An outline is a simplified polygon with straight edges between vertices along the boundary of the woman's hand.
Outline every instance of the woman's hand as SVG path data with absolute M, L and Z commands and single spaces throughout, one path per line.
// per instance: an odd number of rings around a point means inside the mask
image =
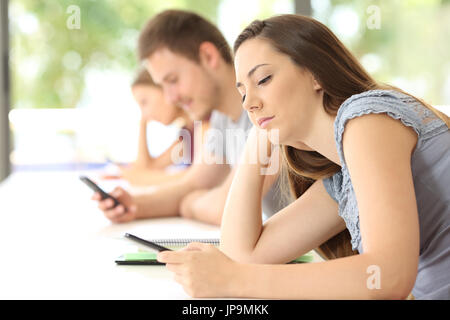
M 232 297 L 234 289 L 237 283 L 236 279 L 239 264 L 228 257 L 213 245 L 193 242 L 181 250 L 175 251 L 164 251 L 159 253 L 157 257 L 157 261 L 165 263 L 168 270 L 174 273 L 174 279 L 182 285 L 187 294 L 193 297 Z
M 261 168 L 260 173 L 264 175 L 269 174 L 273 174 L 278 171 L 279 163 L 275 163 L 276 167 L 275 170 L 270 170 L 274 168 L 273 161 L 279 161 L 279 154 L 278 133 L 273 130 L 268 131 L 256 128 L 254 125 L 251 129 L 247 138 L 245 149 L 244 158 L 241 162 L 248 164 L 258 164 Z

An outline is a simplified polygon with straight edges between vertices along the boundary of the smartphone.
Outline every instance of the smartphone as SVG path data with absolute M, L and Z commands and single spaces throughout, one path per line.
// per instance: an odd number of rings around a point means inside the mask
M 115 263 L 119 265 L 165 265 L 165 263 L 158 262 L 156 259 L 156 254 L 154 253 L 143 252 L 139 252 L 137 253 L 125 254 L 115 259 Z
M 172 251 L 172 250 L 165 247 L 157 244 L 153 242 L 146 240 L 143 239 L 131 234 L 127 233 L 125 235 L 126 238 L 143 245 L 159 252 L 164 251 Z
M 95 183 L 87 177 L 85 176 L 79 176 L 80 180 L 83 182 L 95 192 L 98 192 L 100 195 L 102 200 L 104 200 L 108 198 L 113 200 L 114 202 L 114 207 L 115 207 L 121 204 L 116 198 L 107 193 L 102 189 Z

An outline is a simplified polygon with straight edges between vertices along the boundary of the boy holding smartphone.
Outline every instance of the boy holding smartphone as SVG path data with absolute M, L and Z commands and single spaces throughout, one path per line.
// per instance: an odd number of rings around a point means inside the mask
M 247 134 L 252 125 L 241 105 L 241 98 L 236 88 L 235 73 L 231 51 L 225 39 L 216 26 L 194 13 L 177 10 L 168 10 L 157 15 L 148 22 L 140 34 L 138 46 L 139 57 L 146 66 L 156 84 L 161 86 L 168 101 L 184 109 L 193 120 L 201 121 L 209 119 L 211 128 L 222 134 L 223 146 L 227 145 L 226 130 L 244 130 Z M 207 142 L 203 148 L 203 153 L 214 159 L 214 163 L 195 162 L 179 180 L 161 184 L 154 192 L 133 196 L 119 186 L 110 194 L 120 201 L 121 205 L 115 206 L 111 199 L 101 200 L 100 195 L 95 192 L 93 199 L 99 201 L 99 207 L 110 221 L 120 223 L 143 218 L 175 216 L 179 215 L 213 224 L 220 225 L 222 214 L 227 196 L 234 174 L 233 170 L 246 139 L 231 148 L 222 148 Z M 273 185 L 279 174 L 266 175 L 264 188 L 266 195 L 263 205 L 263 211 L 268 216 L 281 209 Z

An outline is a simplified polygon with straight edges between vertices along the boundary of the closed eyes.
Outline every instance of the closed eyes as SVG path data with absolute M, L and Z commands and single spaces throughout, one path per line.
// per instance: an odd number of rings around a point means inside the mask
M 272 76 L 273 75 L 269 75 L 258 82 L 257 85 L 262 85 L 266 83 L 270 80 L 271 80 Z M 244 94 L 242 98 L 242 104 L 245 101 L 246 95 Z
M 258 86 L 259 85 L 263 84 L 267 82 L 271 79 L 272 76 L 270 75 L 266 77 L 258 82 Z

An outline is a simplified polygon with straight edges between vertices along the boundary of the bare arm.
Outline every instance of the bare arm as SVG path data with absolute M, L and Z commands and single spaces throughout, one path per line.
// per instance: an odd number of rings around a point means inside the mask
M 149 153 L 148 149 L 147 140 L 147 120 L 145 119 L 141 119 L 140 122 L 139 132 L 138 145 L 138 153 L 137 158 L 134 164 L 137 168 L 146 168 L 150 166 L 153 160 L 153 159 Z
M 236 166 L 228 175 L 226 179 L 220 186 L 210 189 L 203 189 L 194 191 L 184 198 L 180 210 L 180 214 L 184 217 L 193 219 L 216 225 L 220 225 L 221 223 L 226 200 L 234 177 L 236 173 Z M 265 177 L 262 193 L 263 197 L 267 193 L 272 185 L 276 180 L 279 175 L 278 170 L 276 173 Z
M 173 181 L 180 180 L 186 172 L 187 168 L 184 168 L 179 171 L 175 172 L 170 172 L 163 170 L 141 169 L 136 169 L 124 171 L 122 178 L 128 181 L 131 185 L 136 186 L 146 186 L 157 185 Z
M 223 164 L 209 164 L 198 162 L 187 169 L 180 179 L 175 180 L 158 185 L 154 190 L 141 194 L 132 196 L 121 188 L 117 188 L 112 195 L 117 197 L 119 201 L 123 204 L 113 208 L 113 203 L 111 199 L 101 200 L 99 194 L 94 194 L 93 199 L 99 201 L 99 207 L 104 213 L 106 217 L 114 222 L 127 222 L 132 220 L 142 218 L 176 216 L 179 212 L 181 201 L 188 193 L 198 189 L 212 188 L 221 184 L 229 172 L 228 166 Z
M 221 249 L 232 258 L 239 261 L 255 263 L 286 263 L 310 251 L 345 229 L 345 223 L 337 214 L 337 204 L 327 193 L 323 185 L 323 180 L 318 180 L 301 197 L 267 220 L 263 226 L 259 211 L 252 212 L 248 209 L 244 211 L 235 211 L 234 217 L 230 216 L 223 218 L 228 220 L 222 226 L 222 234 Z M 227 226 L 231 232 L 233 224 L 236 230 L 233 234 L 227 232 Z M 286 246 L 286 243 L 295 243 L 295 246 Z M 248 217 L 242 217 L 245 214 L 254 216 Z M 254 185 L 248 184 L 250 190 Z M 257 194 L 252 196 L 261 199 Z M 244 204 L 245 196 L 241 197 Z M 230 237 L 228 242 L 224 237 Z M 230 193 L 230 198 L 234 196 Z
M 165 150 L 162 154 L 157 157 L 152 157 L 148 151 L 147 128 L 147 120 L 141 120 L 140 123 L 139 139 L 138 148 L 138 153 L 137 158 L 132 167 L 132 170 L 143 170 L 147 169 L 158 170 L 163 169 L 173 164 L 172 157 L 172 151 L 181 141 L 174 141 L 170 147 Z
M 256 130 L 249 136 L 243 157 L 230 190 L 222 222 L 221 245 L 221 250 L 234 259 L 241 261 L 261 263 L 284 263 L 292 260 L 316 247 L 341 231 L 345 229 L 345 223 L 337 214 L 337 204 L 325 191 L 322 181 L 316 181 L 302 197 L 285 208 L 262 224 L 261 209 L 262 197 L 274 180 L 274 176 L 261 175 L 261 164 L 250 164 L 251 153 L 256 142 Z M 298 246 L 286 246 L 286 243 L 294 243 Z
M 190 192 L 197 189 L 213 187 L 221 183 L 227 173 L 226 165 L 216 164 L 193 164 L 180 179 L 159 185 L 154 192 L 142 195 L 136 197 L 140 213 L 139 217 L 144 218 L 160 216 L 171 216 L 178 215 L 181 202 L 184 197 Z
M 176 141 L 162 154 L 156 158 L 152 158 L 148 153 L 146 133 L 146 124 L 144 127 L 141 122 L 140 141 L 138 159 L 135 164 L 129 168 L 122 171 L 122 177 L 134 185 L 153 185 L 162 183 L 181 179 L 187 171 L 185 169 L 180 172 L 173 173 L 161 170 L 173 165 L 172 152 L 182 153 L 187 145 L 183 145 L 184 142 Z M 202 124 L 202 131 L 205 135 L 209 126 L 208 122 Z
M 193 191 L 184 198 L 180 206 L 180 213 L 183 217 L 200 221 L 216 225 L 220 225 L 224 206 L 230 185 L 234 174 L 234 169 L 228 175 L 225 181 L 217 187 L 210 189 L 201 189 Z
M 252 264 L 252 255 L 263 242 L 263 235 L 268 236 L 264 250 L 271 250 L 269 243 L 275 248 L 266 255 L 277 254 L 277 249 L 285 252 L 277 258 L 284 259 L 296 250 L 302 251 L 303 246 L 316 247 L 312 242 L 306 246 L 307 241 L 318 241 L 340 229 L 331 213 L 336 214 L 336 208 L 323 194 L 322 184 L 318 180 L 297 202 L 297 217 L 294 211 L 284 210 L 271 219 L 272 225 L 264 230 L 257 224 L 258 198 L 254 195 L 261 192 L 261 179 L 246 164 L 240 166 L 232 185 L 224 216 L 225 242 L 223 248 L 235 261 L 213 246 L 199 243 L 190 244 L 189 249 L 178 252 L 168 251 L 158 254 L 158 261 L 165 262 L 169 270 L 175 273 L 175 278 L 190 295 L 197 297 L 239 297 L 301 299 L 405 299 L 414 285 L 417 272 L 419 249 L 419 230 L 417 209 L 410 163 L 417 136 L 411 129 L 385 115 L 366 115 L 349 121 L 344 137 L 344 147 L 346 162 L 349 169 L 359 208 L 360 226 L 364 252 L 359 255 L 318 263 L 292 265 Z M 245 185 L 240 183 L 242 177 L 251 179 L 246 186 L 251 192 L 242 197 L 240 192 L 245 193 Z M 312 203 L 319 207 L 318 215 L 308 214 L 307 209 L 314 210 Z M 242 222 L 254 223 L 251 228 L 246 229 Z M 309 234 L 314 240 L 296 234 Z M 245 241 L 245 231 L 247 231 L 250 242 Z M 238 241 L 233 241 L 233 227 Z M 289 223 L 296 226 L 291 228 L 287 222 L 289 216 Z M 236 215 L 231 208 L 239 211 Z M 259 255 L 256 260 L 263 261 Z
M 138 155 L 136 160 L 135 165 L 138 169 L 147 169 L 158 170 L 163 169 L 173 164 L 172 155 L 173 150 L 178 147 L 178 145 L 184 143 L 178 140 L 173 142 L 171 146 L 160 155 L 157 157 L 153 157 L 149 154 L 148 150 L 147 129 L 147 120 L 141 120 L 140 127 L 139 138 Z M 206 121 L 201 124 L 203 135 L 201 141 L 203 141 L 204 136 L 209 128 L 209 123 L 210 122 Z
M 347 298 L 387 298 L 404 299 L 412 289 L 416 279 L 419 251 L 419 235 L 418 216 L 410 163 L 412 151 L 417 140 L 415 132 L 396 121 L 384 115 L 368 115 L 348 121 L 344 138 L 345 156 L 358 202 L 360 221 L 360 229 L 363 242 L 364 254 L 320 263 L 300 265 L 255 265 L 247 264 L 241 265 L 241 276 L 235 281 L 246 281 L 239 288 L 239 295 L 248 297 L 307 298 L 317 299 L 330 298 L 336 299 Z M 371 288 L 368 284 L 371 269 L 379 272 L 380 285 L 378 289 Z

